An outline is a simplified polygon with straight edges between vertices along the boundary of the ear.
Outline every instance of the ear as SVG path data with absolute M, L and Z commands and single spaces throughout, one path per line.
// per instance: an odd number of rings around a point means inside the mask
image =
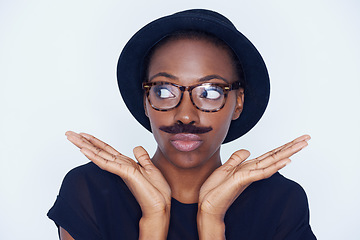
M 144 93 L 143 102 L 144 112 L 147 117 L 149 117 L 148 114 L 146 106 L 146 101 L 147 99 L 145 94 Z
M 234 120 L 238 119 L 243 109 L 244 101 L 244 90 L 245 89 L 241 88 L 236 92 L 236 104 L 232 119 L 233 120 Z

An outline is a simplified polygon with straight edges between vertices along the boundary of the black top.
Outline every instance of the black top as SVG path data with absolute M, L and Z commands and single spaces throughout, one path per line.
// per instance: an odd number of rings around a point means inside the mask
M 72 237 L 78 240 L 108 239 L 112 240 L 129 239 L 138 239 L 139 229 L 139 221 L 141 217 L 141 209 L 133 195 L 120 177 L 101 169 L 91 162 L 74 169 L 69 172 L 64 179 L 59 194 L 53 207 L 49 210 L 48 215 L 57 225 L 67 230 Z M 232 204 L 225 215 L 226 239 L 254 239 L 293 240 L 298 239 L 305 240 L 316 239 L 309 225 L 309 212 L 306 194 L 300 185 L 276 173 L 271 178 L 252 183 Z M 168 234 L 168 239 L 190 240 L 198 238 L 196 219 L 198 204 L 184 204 L 172 198 L 170 224 Z

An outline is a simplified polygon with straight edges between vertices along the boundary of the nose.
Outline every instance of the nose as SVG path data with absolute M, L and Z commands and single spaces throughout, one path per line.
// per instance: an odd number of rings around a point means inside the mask
M 199 122 L 199 111 L 193 104 L 190 98 L 189 92 L 187 90 L 184 94 L 179 106 L 178 107 L 174 109 L 175 113 L 174 120 L 179 123 L 188 124 L 194 124 Z

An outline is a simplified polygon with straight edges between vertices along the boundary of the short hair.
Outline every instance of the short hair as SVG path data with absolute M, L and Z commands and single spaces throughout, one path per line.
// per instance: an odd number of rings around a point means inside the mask
M 229 54 L 241 85 L 241 87 L 245 89 L 246 85 L 243 69 L 239 60 L 237 56 L 231 48 L 222 40 L 216 36 L 212 34 L 203 31 L 193 30 L 181 30 L 170 34 L 164 37 L 151 48 L 146 55 L 143 62 L 143 81 L 147 81 L 149 76 L 148 75 L 149 66 L 151 59 L 154 54 L 154 52 L 162 46 L 172 41 L 180 40 L 184 39 L 199 40 L 204 40 L 215 45 L 215 46 L 223 49 Z

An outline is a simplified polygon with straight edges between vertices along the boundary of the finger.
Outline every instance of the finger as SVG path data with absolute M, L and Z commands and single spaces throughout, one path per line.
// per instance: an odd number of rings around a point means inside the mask
M 250 156 L 250 152 L 246 150 L 242 149 L 237 151 L 232 154 L 227 162 L 225 162 L 223 166 L 235 167 L 243 162 Z
M 271 165 L 266 168 L 258 169 L 251 170 L 251 181 L 256 181 L 268 178 L 270 177 L 278 171 L 283 168 L 291 162 L 292 161 L 288 158 L 284 158 L 274 164 Z
M 292 141 L 285 144 L 273 150 L 268 152 L 257 158 L 259 160 L 261 160 L 277 152 L 287 148 L 299 142 L 303 141 L 307 141 L 311 139 L 309 135 L 304 135 L 297 138 Z
M 81 139 L 85 142 L 90 143 L 87 139 L 76 133 L 72 131 L 68 131 L 64 134 L 68 137 L 71 136 L 76 137 Z
M 69 134 L 68 136 L 67 134 L 67 139 L 72 143 L 79 148 L 81 148 L 88 145 L 94 145 L 92 144 L 86 139 L 77 134 Z
M 68 140 L 81 149 L 84 148 L 86 148 L 92 151 L 93 153 L 98 155 L 108 160 L 114 161 L 118 160 L 116 158 L 117 155 L 112 154 L 96 146 L 85 138 L 78 134 L 69 134 L 67 137 Z
M 80 151 L 90 160 L 102 169 L 118 175 L 121 177 L 123 177 L 124 173 L 125 172 L 121 171 L 121 164 L 117 163 L 118 162 L 108 160 L 96 154 L 89 149 L 87 148 L 82 148 Z
M 279 147 L 268 152 L 264 154 L 259 157 L 255 158 L 258 160 L 261 160 L 277 152 L 287 148 L 290 147 L 290 146 L 302 141 L 307 141 L 311 139 L 312 138 L 308 135 L 303 135 L 299 137 L 290 142 L 287 143 Z
M 98 152 L 95 150 L 95 146 L 85 138 L 78 134 L 69 134 L 71 135 L 67 135 L 67 139 L 76 146 L 80 148 L 86 147 L 93 150 L 94 152 Z
M 81 133 L 78 135 L 80 135 L 86 139 L 90 142 L 95 146 L 106 151 L 111 154 L 116 155 L 123 155 L 120 153 L 112 147 L 106 143 L 89 134 L 85 133 Z
M 308 144 L 306 141 L 301 141 L 284 149 L 273 154 L 260 161 L 256 161 L 257 169 L 263 169 L 275 164 L 276 166 L 276 163 L 285 159 L 289 158 L 296 153 L 305 148 Z
M 154 166 L 150 158 L 148 153 L 147 152 L 143 147 L 139 146 L 138 146 L 134 148 L 133 151 L 135 157 L 138 161 L 141 166 L 146 169 L 147 169 Z

